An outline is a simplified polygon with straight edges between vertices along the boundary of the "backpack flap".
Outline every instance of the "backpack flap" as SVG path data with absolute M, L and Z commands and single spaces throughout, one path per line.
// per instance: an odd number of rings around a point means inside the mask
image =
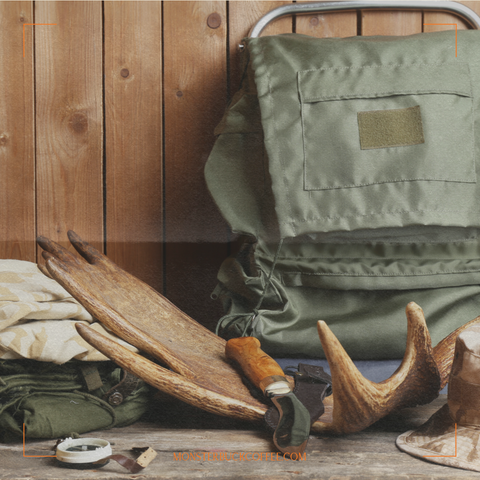
M 356 37 L 344 39 L 317 39 L 296 34 L 247 39 L 257 88 L 276 210 L 281 237 L 293 237 L 308 233 L 430 225 L 453 227 L 479 226 L 479 192 L 475 170 L 476 147 L 473 127 L 478 111 L 478 31 L 458 32 L 459 55 L 455 57 L 453 32 L 414 35 L 407 37 Z

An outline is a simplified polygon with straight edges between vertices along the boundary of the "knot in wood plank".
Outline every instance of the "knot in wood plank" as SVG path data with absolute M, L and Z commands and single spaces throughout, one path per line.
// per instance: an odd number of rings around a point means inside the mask
M 68 126 L 74 133 L 79 134 L 85 133 L 88 129 L 88 117 L 84 112 L 78 111 L 73 113 L 70 117 L 68 121 Z

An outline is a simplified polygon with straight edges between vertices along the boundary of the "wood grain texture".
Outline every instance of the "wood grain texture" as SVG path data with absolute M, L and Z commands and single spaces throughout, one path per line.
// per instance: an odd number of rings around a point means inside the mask
M 290 462 L 273 453 L 271 434 L 263 429 L 254 429 L 239 422 L 226 424 L 221 419 L 179 403 L 161 406 L 149 422 L 142 421 L 128 427 L 92 432 L 91 436 L 106 439 L 112 444 L 114 452 L 134 458 L 138 455 L 131 451 L 132 447 L 149 445 L 158 452 L 158 457 L 138 476 L 146 480 L 208 479 L 279 480 L 410 480 L 476 479 L 479 475 L 472 471 L 453 468 L 421 460 L 398 450 L 394 442 L 399 434 L 419 426 L 446 403 L 446 394 L 431 404 L 404 410 L 388 418 L 385 422 L 362 433 L 335 437 L 311 436 L 306 453 L 306 461 Z M 113 461 L 99 470 L 78 470 L 58 468 L 54 458 L 23 458 L 22 442 L 13 444 L 0 445 L 0 475 L 2 479 L 9 480 L 24 478 L 58 480 L 72 479 L 127 480 L 132 478 L 131 474 Z M 27 440 L 26 455 L 51 455 L 52 440 Z M 239 456 L 249 453 L 248 460 Z M 251 456 L 256 453 L 255 462 Z
M 0 97 L 0 258 L 35 261 L 35 205 L 34 112 L 33 43 L 32 26 L 26 26 L 25 39 L 25 57 L 23 57 L 23 27 L 25 23 L 33 23 L 33 2 L 15 2 L 1 1 L 0 6 L 0 83 L 2 90 Z
M 243 72 L 243 64 L 240 51 L 239 46 L 243 38 L 247 37 L 251 28 L 267 13 L 277 7 L 291 3 L 292 2 L 270 1 L 248 1 L 238 0 L 229 2 L 229 28 L 228 32 L 229 38 L 229 70 L 230 74 L 229 79 L 229 97 L 233 96 L 240 86 L 240 83 Z M 264 36 L 293 32 L 293 21 L 292 17 L 286 17 L 277 20 L 269 24 L 260 35 Z
M 165 184 L 166 296 L 188 314 L 202 323 L 213 327 L 221 314 L 221 307 L 210 299 L 210 294 L 215 286 L 218 268 L 227 255 L 228 229 L 206 188 L 203 172 L 205 164 L 214 142 L 213 132 L 223 115 L 227 100 L 226 45 L 226 3 L 205 1 L 164 2 L 164 87 L 165 109 Z M 221 21 L 216 28 L 209 27 L 209 17 Z
M 439 12 L 432 12 L 426 11 L 424 14 L 423 24 L 428 24 L 423 26 L 425 32 L 441 31 L 454 29 L 455 25 L 440 25 L 443 24 L 456 24 L 458 30 L 469 29 L 468 25 L 460 18 L 455 15 Z M 470 8 L 478 14 L 480 14 L 480 1 L 467 1 L 465 2 L 459 2 Z M 436 25 L 430 25 L 432 24 L 438 24 Z
M 35 23 L 53 23 L 57 26 L 35 26 L 36 81 L 37 217 L 38 234 L 47 235 L 67 246 L 67 229 L 74 228 L 96 246 L 103 249 L 103 197 L 102 174 L 103 141 L 102 82 L 102 7 L 100 1 L 78 2 L 36 2 L 35 7 Z
M 306 461 L 289 462 L 274 453 L 270 434 L 262 429 L 254 429 L 239 422 L 227 424 L 223 423 L 221 418 L 206 414 L 183 404 L 162 405 L 150 422 L 142 421 L 130 426 L 92 433 L 93 437 L 107 439 L 113 446 L 114 453 L 121 453 L 134 459 L 138 454 L 131 451 L 133 446 L 150 446 L 159 453 L 149 467 L 142 471 L 140 477 L 145 480 L 186 479 L 198 479 L 289 480 L 368 480 L 420 480 L 471 479 L 478 478 L 478 474 L 468 470 L 456 469 L 422 460 L 399 451 L 395 444 L 396 437 L 401 433 L 421 425 L 446 402 L 446 394 L 431 404 L 404 410 L 382 424 L 362 433 L 335 437 L 311 436 L 306 453 Z M 54 458 L 23 458 L 22 442 L 13 444 L 0 445 L 0 475 L 2 479 L 9 480 L 24 478 L 53 480 L 76 479 L 127 480 L 132 478 L 131 474 L 113 461 L 99 470 L 78 470 L 58 468 Z M 51 455 L 52 440 L 27 440 L 26 455 Z M 239 457 L 248 454 L 248 461 Z M 256 453 L 255 462 L 251 456 Z
M 348 37 L 357 35 L 357 12 L 348 12 L 334 13 L 328 13 L 312 15 L 304 15 L 296 17 L 296 33 L 322 38 L 329 37 Z
M 361 34 L 365 36 L 382 35 L 408 35 L 422 32 L 422 12 L 396 11 L 361 11 Z
M 120 2 L 105 2 L 104 8 L 105 26 L 105 62 L 106 188 L 106 252 L 113 261 L 126 270 L 146 282 L 158 291 L 163 290 L 163 196 L 162 171 L 163 167 L 162 124 L 162 15 L 161 1 L 141 2 Z
M 103 213 L 105 208 L 107 252 L 121 265 L 167 295 L 192 316 L 211 328 L 223 313 L 219 303 L 210 301 L 209 295 L 215 285 L 219 266 L 228 253 L 229 230 L 210 198 L 203 180 L 203 166 L 213 144 L 213 129 L 222 116 L 228 97 L 237 90 L 241 73 L 241 64 L 237 45 L 261 16 L 276 6 L 290 2 L 262 1 L 165 2 L 166 19 L 162 19 L 159 2 L 105 2 L 105 42 L 102 46 L 102 2 L 37 2 L 35 18 L 31 2 L 3 1 L 1 5 L 0 78 L 7 94 L 0 98 L 0 257 L 35 261 L 34 237 L 43 233 L 66 245 L 66 230 L 72 227 L 97 246 L 103 243 Z M 290 32 L 294 23 L 297 32 L 315 36 L 346 36 L 355 34 L 354 13 L 334 13 L 311 18 L 304 17 L 280 19 L 268 26 L 263 35 Z M 447 23 L 449 17 L 426 12 L 423 22 L 418 12 L 363 12 L 362 33 L 395 35 L 420 32 L 419 23 Z M 26 58 L 15 62 L 22 49 L 22 23 L 59 23 L 55 26 L 26 27 Z M 106 51 L 105 72 L 106 118 L 102 110 L 102 47 Z M 162 46 L 165 52 L 165 84 L 162 92 Z M 166 126 L 162 125 L 162 93 L 165 97 Z M 102 157 L 106 157 L 105 193 L 103 189 Z M 479 1 L 463 3 L 480 13 Z M 207 20 L 212 13 L 219 14 L 220 24 Z M 162 148 L 166 153 L 164 179 L 162 175 Z M 104 153 L 102 123 L 106 122 L 106 144 Z M 36 188 L 34 167 L 35 142 L 37 149 Z M 166 45 L 161 45 L 162 27 Z M 38 71 L 32 80 L 34 62 Z M 33 89 L 36 81 L 36 107 Z M 162 133 L 167 143 L 162 146 Z M 162 272 L 167 285 L 162 284 Z

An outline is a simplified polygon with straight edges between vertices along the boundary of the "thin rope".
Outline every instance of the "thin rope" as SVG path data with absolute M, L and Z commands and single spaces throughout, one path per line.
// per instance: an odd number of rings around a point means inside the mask
M 276 251 L 270 271 L 265 283 L 263 291 L 256 306 L 252 309 L 252 313 L 234 314 L 229 314 L 222 317 L 217 324 L 215 333 L 218 335 L 221 327 L 225 320 L 232 318 L 232 320 L 228 323 L 224 329 L 226 329 L 235 324 L 243 318 L 246 317 L 251 317 L 249 321 L 246 322 L 246 325 L 242 332 L 241 337 L 246 336 L 247 332 L 249 328 L 254 326 L 253 323 L 255 319 L 259 314 L 259 309 L 262 304 L 267 292 L 267 290 L 270 285 L 280 252 L 284 241 L 283 237 L 280 241 Z

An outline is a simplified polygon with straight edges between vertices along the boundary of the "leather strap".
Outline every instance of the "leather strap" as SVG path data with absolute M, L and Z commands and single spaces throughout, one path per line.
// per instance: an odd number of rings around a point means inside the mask
M 75 469 L 91 469 L 100 468 L 108 464 L 110 460 L 114 460 L 131 473 L 134 474 L 138 473 L 148 466 L 158 453 L 152 448 L 148 447 L 142 449 L 143 453 L 135 460 L 132 459 L 120 454 L 113 454 L 95 462 L 89 463 L 73 464 L 75 463 L 67 464 L 60 462 L 65 466 Z
M 116 454 L 111 455 L 102 460 L 102 462 L 110 460 L 114 460 L 133 474 L 135 474 L 141 471 L 148 466 L 149 463 L 154 459 L 157 454 L 154 450 L 149 447 L 136 461 L 125 456 L 124 455 Z
M 140 379 L 134 375 L 124 370 L 123 373 L 123 377 L 119 384 L 118 384 L 108 391 L 102 398 L 106 401 L 113 406 L 117 406 L 121 404 L 125 398 L 135 391 L 138 386 Z
M 310 415 L 311 424 L 321 416 L 324 412 L 323 399 L 332 393 L 331 382 L 331 377 L 324 371 L 323 367 L 319 367 L 306 364 L 298 364 L 298 370 L 293 375 L 295 382 L 295 387 L 293 391 L 297 397 L 309 411 Z M 276 407 L 272 406 L 267 411 L 264 417 L 267 424 L 274 431 L 279 421 L 279 413 Z M 286 374 L 290 373 L 287 369 Z
M 107 460 L 113 460 L 120 464 L 120 465 L 128 470 L 133 474 L 140 472 L 144 467 L 140 466 L 136 461 L 125 456 L 119 454 L 115 454 L 105 458 L 104 461 Z

